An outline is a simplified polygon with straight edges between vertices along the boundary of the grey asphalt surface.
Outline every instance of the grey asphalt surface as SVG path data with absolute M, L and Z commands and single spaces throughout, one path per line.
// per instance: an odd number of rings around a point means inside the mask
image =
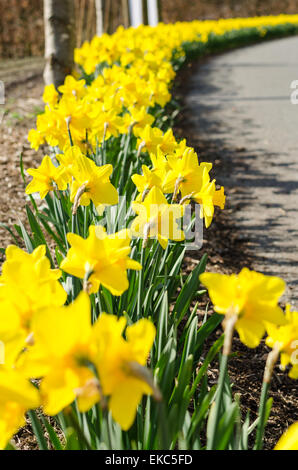
M 217 147 L 222 147 L 231 170 L 217 181 L 226 187 L 227 195 L 227 207 L 233 214 L 235 229 L 246 242 L 253 257 L 253 268 L 264 273 L 282 276 L 289 285 L 283 300 L 298 308 L 298 105 L 291 104 L 291 83 L 298 78 L 298 36 L 264 43 L 240 49 L 214 57 L 201 64 L 191 78 L 185 104 L 192 117 L 192 124 L 202 140 L 214 141 Z M 234 162 L 235 151 L 237 156 Z

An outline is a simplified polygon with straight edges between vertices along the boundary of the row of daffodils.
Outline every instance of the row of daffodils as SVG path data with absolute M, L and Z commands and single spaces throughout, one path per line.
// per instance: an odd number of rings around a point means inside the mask
M 47 152 L 38 168 L 26 171 L 33 178 L 27 181 L 21 161 L 21 171 L 26 183 L 28 228 L 20 223 L 11 234 L 25 249 L 12 245 L 7 247 L 0 282 L 0 448 L 13 449 L 17 441 L 13 436 L 25 423 L 32 426 L 40 449 L 248 449 L 248 434 L 254 436 L 254 449 L 261 449 L 271 401 L 267 396 L 274 365 L 279 358 L 293 380 L 298 378 L 298 315 L 288 305 L 285 312 L 277 305 L 285 289 L 283 280 L 243 269 L 238 276 L 205 273 L 206 255 L 187 276 L 182 269 L 185 252 L 189 246 L 187 230 L 195 225 L 197 217 L 210 227 L 216 206 L 223 210 L 225 203 L 224 189 L 212 178 L 212 165 L 202 161 L 185 140 L 177 141 L 171 128 L 172 114 L 176 107 L 170 92 L 177 68 L 194 52 L 200 54 L 255 39 L 298 32 L 298 15 L 183 23 L 125 29 L 119 28 L 115 34 L 97 37 L 77 50 L 75 55 L 78 71 L 56 90 L 52 85 L 44 90 L 45 111 L 37 117 L 37 128 L 30 131 L 29 139 L 33 148 L 43 147 Z M 239 398 L 234 399 L 226 370 L 235 328 L 244 344 L 251 348 L 257 347 L 266 334 L 266 343 L 271 349 L 266 363 L 259 413 L 255 420 L 242 416 Z M 208 289 L 215 313 L 202 318 L 197 314 L 199 297 L 204 292 Z M 208 386 L 208 367 L 222 349 L 218 386 Z M 276 448 L 298 448 L 297 423 L 282 438 Z M 224 333 L 206 350 L 206 341 L 224 317 Z

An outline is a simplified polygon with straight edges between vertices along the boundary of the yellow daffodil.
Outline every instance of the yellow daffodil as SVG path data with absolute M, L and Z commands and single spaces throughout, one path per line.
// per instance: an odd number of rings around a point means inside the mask
M 169 204 L 162 192 L 158 187 L 154 186 L 145 198 L 143 202 L 132 202 L 132 209 L 139 215 L 132 221 L 131 230 L 133 235 L 144 239 L 145 243 L 151 237 L 157 238 L 159 242 L 164 249 L 168 246 L 168 239 L 178 241 L 184 240 L 185 237 L 183 231 L 179 229 L 177 220 L 183 216 L 184 212 L 184 208 L 182 205 L 174 204 Z
M 137 132 L 138 139 L 137 144 L 138 149 L 146 150 L 150 153 L 156 153 L 159 147 L 165 154 L 170 153 L 174 150 L 176 143 L 173 133 L 172 129 L 170 129 L 164 133 L 158 128 L 153 128 L 147 124 L 144 128 Z
M 104 395 L 109 396 L 109 400 L 108 405 L 113 417 L 120 425 L 123 430 L 129 429 L 135 419 L 137 407 L 140 402 L 143 394 L 153 394 L 153 383 L 145 368 L 147 359 L 155 337 L 155 327 L 148 319 L 142 319 L 132 325 L 127 327 L 125 332 L 126 340 L 123 337 L 123 331 L 127 322 L 123 317 L 119 319 L 111 315 L 102 314 L 99 318 L 95 327 L 95 334 L 98 339 L 98 357 L 96 363 L 98 368 L 100 381 Z
M 292 424 L 279 440 L 274 449 L 275 450 L 298 450 L 298 422 L 297 422 L 293 424 Z
M 42 200 L 48 193 L 56 188 L 60 190 L 66 190 L 68 181 L 67 175 L 65 173 L 63 167 L 55 167 L 52 162 L 49 156 L 45 156 L 42 161 L 41 165 L 36 169 L 28 169 L 27 173 L 33 177 L 33 179 L 28 185 L 26 189 L 26 194 L 31 194 L 39 191 Z
M 39 392 L 22 374 L 14 370 L 13 370 L 2 367 L 0 369 L 0 449 L 4 449 L 12 435 L 17 432 L 19 428 L 25 425 L 25 415 L 26 411 L 40 406 Z
M 55 415 L 77 399 L 80 412 L 88 411 L 95 403 L 108 398 L 108 405 L 113 417 L 125 431 L 133 424 L 138 404 L 144 394 L 154 394 L 156 398 L 160 398 L 151 375 L 145 366 L 155 337 L 155 327 L 149 320 L 143 319 L 126 328 L 126 341 L 122 335 L 127 322 L 124 317 L 120 318 L 102 313 L 93 326 L 91 322 L 91 307 L 88 295 L 83 292 L 70 306 L 53 309 L 45 309 L 34 318 L 35 345 L 26 353 L 21 373 L 36 377 L 42 377 L 40 388 L 43 408 L 48 415 Z M 0 378 L 0 404 L 1 402 L 1 376 Z
M 42 145 L 45 143 L 45 139 L 43 135 L 38 131 L 34 129 L 31 129 L 28 134 L 28 140 L 30 143 L 32 148 L 37 151 L 41 145 Z
M 272 348 L 277 347 L 280 352 L 281 364 L 283 369 L 289 364 L 293 365 L 288 375 L 294 379 L 298 379 L 298 312 L 290 310 L 290 305 L 287 304 L 285 316 L 286 324 L 279 327 L 271 324 L 267 325 L 268 336 L 266 339 L 266 344 Z
M 124 115 L 123 120 L 123 125 L 126 133 L 130 127 L 133 126 L 133 129 L 136 130 L 143 128 L 147 125 L 152 125 L 155 119 L 152 115 L 148 113 L 145 106 L 139 107 L 141 108 L 130 106 L 128 109 L 129 112 Z
M 203 162 L 199 164 L 197 155 L 192 148 L 186 147 L 183 142 L 175 154 L 166 156 L 169 169 L 164 178 L 163 183 L 163 190 L 167 193 L 173 193 L 173 200 L 175 200 L 179 192 L 184 203 L 188 203 L 190 199 L 201 205 L 200 217 L 205 219 L 205 223 L 207 229 L 210 225 L 213 218 L 215 205 L 223 209 L 225 204 L 224 187 L 216 191 L 215 180 L 210 180 L 209 173 L 212 167 L 212 163 Z M 180 151 L 184 152 L 180 155 Z
M 6 250 L 6 260 L 3 264 L 0 280 L 0 340 L 5 344 L 5 364 L 9 363 L 13 364 L 25 346 L 27 341 L 30 343 L 32 332 L 32 322 L 35 314 L 39 311 L 47 307 L 55 307 L 63 305 L 66 301 L 67 295 L 62 286 L 58 280 L 61 276 L 61 271 L 57 269 L 51 269 L 49 260 L 46 256 L 46 247 L 43 245 L 36 248 L 30 255 L 16 246 L 9 246 Z
M 175 198 L 180 190 L 182 198 L 194 192 L 199 192 L 204 182 L 206 185 L 206 177 L 209 178 L 209 172 L 212 167 L 212 163 L 202 163 L 199 165 L 197 154 L 192 149 L 184 152 L 183 157 L 178 158 L 174 155 L 168 155 L 167 159 L 170 169 L 166 176 L 164 183 L 164 191 L 168 193 L 175 193 Z
M 117 137 L 122 129 L 123 127 L 123 119 L 118 115 L 118 111 L 112 106 L 109 110 L 101 109 L 96 109 L 92 115 L 92 130 L 90 138 L 96 146 L 96 141 L 100 142 L 100 144 L 103 140 L 107 140 L 112 136 Z
M 45 309 L 35 316 L 33 324 L 34 334 L 34 344 L 25 357 L 23 368 L 23 372 L 32 377 L 43 377 L 40 387 L 43 407 L 46 414 L 55 415 L 78 398 L 78 405 L 82 412 L 89 409 L 100 400 L 99 384 L 94 373 L 91 369 L 90 365 L 96 351 L 91 339 L 92 332 L 90 299 L 83 291 L 74 302 L 66 307 L 51 308 Z
M 112 165 L 108 164 L 103 166 L 98 166 L 90 159 L 81 154 L 76 153 L 76 157 L 73 165 L 68 166 L 68 171 L 73 176 L 74 180 L 71 187 L 71 193 L 70 200 L 76 205 L 81 205 L 86 206 L 90 204 L 90 200 L 94 203 L 95 207 L 103 205 L 112 205 L 118 203 L 118 193 L 115 187 L 111 183 L 109 178 L 112 173 L 113 169 Z
M 225 206 L 226 198 L 225 194 L 224 193 L 224 187 L 220 187 L 220 189 L 214 191 L 213 196 L 212 195 L 213 204 L 223 210 Z
M 204 167 L 202 178 L 200 191 L 192 193 L 191 199 L 200 205 L 200 217 L 204 218 L 206 229 L 210 226 L 213 218 L 215 205 L 223 209 L 225 205 L 225 199 L 224 188 L 222 187 L 218 190 L 216 190 L 215 181 L 216 180 L 210 181 L 208 171 Z
M 75 78 L 69 75 L 65 79 L 64 85 L 61 85 L 58 89 L 61 94 L 65 97 L 73 98 L 74 97 L 78 99 L 79 99 L 85 96 L 87 92 L 85 87 L 86 83 L 85 80 L 75 80 Z
M 56 87 L 52 84 L 50 85 L 45 86 L 43 96 L 43 101 L 47 104 L 52 108 L 58 103 L 59 98 L 59 94 L 55 88 Z
M 239 275 L 226 275 L 215 273 L 205 273 L 200 276 L 200 281 L 207 287 L 211 300 L 214 305 L 214 309 L 217 313 L 229 316 L 237 314 L 238 318 L 235 327 L 239 334 L 242 342 L 250 348 L 254 348 L 258 346 L 265 332 L 266 328 L 268 322 L 277 325 L 281 325 L 285 324 L 285 317 L 281 309 L 278 305 L 278 302 L 285 289 L 285 284 L 283 280 L 277 277 L 272 276 L 268 276 L 243 268 Z
M 131 178 L 134 183 L 136 186 L 141 196 L 141 200 L 144 198 L 151 188 L 155 186 L 160 188 L 161 190 L 162 186 L 162 181 L 157 171 L 153 170 L 150 170 L 146 165 L 142 165 L 142 167 L 143 175 L 134 174 Z
M 66 145 L 63 150 L 63 154 L 58 154 L 57 153 L 56 158 L 65 171 L 65 173 L 68 177 L 68 181 L 71 182 L 73 177 L 72 175 L 72 171 L 75 166 L 80 158 L 84 156 L 79 146 L 74 146 Z
M 75 234 L 69 233 L 67 237 L 71 247 L 66 257 L 61 264 L 61 269 L 72 275 L 88 281 L 88 291 L 93 293 L 98 291 L 100 285 L 104 286 L 114 295 L 120 295 L 129 287 L 126 270 L 131 269 L 137 270 L 141 269 L 141 265 L 128 257 L 131 251 L 129 230 L 123 230 L 117 233 L 111 235 L 107 235 L 102 226 L 90 226 L 88 239 L 84 239 Z
M 56 122 L 56 128 L 51 127 L 46 134 L 46 139 L 50 145 L 55 146 L 48 138 L 52 136 L 57 139 L 57 144 L 62 149 L 70 141 L 69 134 L 70 132 L 73 143 L 83 149 L 85 146 L 84 142 L 86 138 L 86 132 L 91 129 L 92 121 L 89 115 L 92 109 L 91 103 L 85 98 L 78 100 L 74 95 L 73 97 L 63 95 L 59 102 L 59 104 L 53 112 Z
M 164 193 L 164 182 L 167 174 L 170 170 L 170 167 L 168 163 L 167 159 L 165 155 L 159 147 L 156 152 L 157 153 L 150 153 L 150 159 L 152 163 L 153 167 L 153 172 L 161 179 L 162 183 L 162 189 Z
M 85 42 L 81 48 L 75 50 L 75 61 L 89 74 L 94 74 L 100 62 L 107 64 L 88 87 L 83 80 L 77 80 L 73 77 L 67 77 L 64 84 L 59 89 L 63 97 L 58 101 L 57 91 L 52 87 L 46 88 L 44 98 L 47 104 L 44 115 L 37 116 L 37 133 L 30 133 L 31 146 L 36 149 L 45 141 L 51 145 L 63 148 L 69 139 L 65 119 L 71 121 L 69 125 L 74 143 L 84 150 L 86 133 L 90 136 L 91 144 L 95 150 L 96 140 L 92 118 L 99 110 L 104 99 L 114 100 L 117 110 L 110 108 L 102 110 L 111 113 L 109 117 L 109 125 L 112 136 L 117 132 L 127 132 L 132 122 L 128 118 L 126 113 L 121 128 L 119 117 L 122 121 L 122 104 L 126 110 L 134 110 L 134 121 L 138 123 L 134 129 L 135 135 L 148 124 L 152 125 L 151 119 L 138 117 L 150 107 L 157 105 L 164 107 L 171 97 L 170 86 L 176 73 L 170 60 L 183 58 L 185 54 L 181 45 L 186 42 L 197 42 L 206 43 L 212 33 L 219 37 L 233 30 L 253 27 L 262 37 L 266 31 L 266 27 L 276 26 L 286 23 L 294 25 L 297 21 L 296 16 L 279 16 L 265 18 L 254 18 L 213 21 L 196 21 L 189 23 L 179 23 L 172 25 L 159 24 L 156 28 L 141 27 L 136 30 L 119 28 L 113 35 L 104 34 L 100 38 L 96 37 L 89 43 Z M 146 148 L 155 151 L 159 143 L 167 154 L 175 151 L 175 144 L 170 130 L 161 143 L 158 135 L 146 136 Z M 109 138 L 109 131 L 104 132 L 104 125 L 98 113 L 98 124 L 99 138 Z

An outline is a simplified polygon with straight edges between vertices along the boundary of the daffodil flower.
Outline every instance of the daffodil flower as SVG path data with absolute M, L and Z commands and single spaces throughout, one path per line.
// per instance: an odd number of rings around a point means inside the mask
M 146 319 L 142 319 L 132 325 L 127 327 L 125 332 L 126 340 L 123 337 L 123 333 L 126 323 L 125 317 L 118 319 L 113 315 L 102 314 L 98 320 L 94 327 L 94 334 L 98 342 L 98 357 L 96 362 L 103 394 L 109 397 L 108 405 L 113 417 L 115 421 L 119 423 L 122 429 L 126 430 L 130 428 L 135 418 L 138 404 L 139 404 L 143 395 L 155 393 L 157 399 L 160 399 L 159 394 L 154 385 L 152 378 L 145 367 L 149 353 L 155 337 L 156 332 L 153 323 Z
M 50 108 L 54 108 L 55 105 L 57 105 L 59 98 L 59 94 L 53 84 L 45 86 L 43 96 L 43 102 L 50 106 Z
M 79 409 L 83 412 L 89 409 L 100 400 L 100 387 L 95 374 L 90 365 L 96 352 L 95 347 L 91 341 L 92 330 L 91 319 L 91 309 L 89 297 L 83 291 L 74 302 L 66 307 L 44 309 L 35 316 L 33 325 L 34 335 L 34 344 L 25 356 L 21 370 L 31 377 L 42 377 L 40 388 L 43 406 L 46 413 L 50 415 L 55 415 L 78 398 Z
M 62 270 L 74 276 L 84 279 L 88 278 L 88 291 L 91 293 L 97 292 L 100 285 L 104 286 L 114 295 L 120 295 L 129 287 L 126 270 L 131 269 L 138 270 L 142 268 L 140 264 L 129 257 L 130 251 L 130 235 L 128 230 L 124 230 L 108 236 L 102 226 L 90 226 L 88 239 L 84 239 L 76 234 L 70 233 L 66 236 L 71 246 L 66 257 L 62 262 L 60 266 Z
M 138 149 L 146 150 L 150 153 L 156 153 L 159 147 L 164 153 L 171 153 L 174 149 L 176 145 L 176 141 L 173 135 L 172 129 L 170 129 L 164 133 L 158 128 L 156 128 L 146 125 L 143 129 L 137 132 L 138 139 L 137 144 Z
M 49 260 L 46 256 L 46 247 L 42 245 L 38 247 L 30 254 L 27 253 L 15 246 L 11 245 L 6 250 L 6 260 L 3 264 L 0 280 L 0 340 L 5 346 L 5 363 L 13 365 L 19 355 L 28 342 L 31 343 L 33 330 L 32 323 L 35 314 L 44 308 L 51 307 L 55 308 L 64 304 L 66 300 L 67 295 L 62 286 L 58 280 L 61 276 L 61 271 L 57 269 L 51 269 Z
M 41 199 L 42 199 L 51 191 L 57 188 L 62 191 L 67 189 L 68 179 L 63 167 L 55 167 L 51 160 L 49 156 L 45 156 L 42 161 L 41 165 L 36 169 L 28 169 L 27 173 L 33 177 L 33 179 L 28 185 L 26 189 L 26 194 L 31 194 L 39 191 Z
M 241 341 L 250 348 L 254 348 L 258 346 L 265 332 L 268 323 L 278 325 L 282 325 L 286 323 L 285 317 L 281 309 L 278 305 L 278 302 L 285 289 L 285 284 L 283 280 L 277 277 L 272 276 L 268 276 L 243 268 L 239 275 L 227 275 L 216 273 L 205 273 L 200 276 L 200 280 L 203 285 L 207 287 L 215 311 L 220 314 L 226 315 L 227 317 L 237 315 L 237 319 L 235 327 L 239 334 Z
M 168 155 L 167 159 L 170 169 L 166 176 L 163 187 L 165 192 L 170 193 L 174 193 L 174 200 L 180 190 L 182 198 L 191 193 L 200 191 L 203 182 L 203 178 L 205 174 L 208 176 L 213 164 L 204 162 L 199 165 L 197 155 L 193 149 L 189 149 L 184 152 L 183 157 L 179 158 L 174 155 Z
M 298 422 L 296 422 L 290 426 L 284 434 L 283 434 L 274 448 L 274 450 L 298 450 Z
M 144 106 L 140 107 L 136 107 L 130 106 L 128 110 L 129 112 L 124 115 L 123 118 L 123 125 L 125 133 L 129 130 L 129 128 L 133 127 L 134 131 L 138 129 L 142 129 L 143 128 L 147 125 L 152 125 L 154 121 L 154 117 L 151 114 L 147 113 L 146 107 Z
M 143 202 L 132 202 L 132 209 L 139 215 L 132 221 L 131 230 L 133 235 L 144 239 L 145 245 L 149 238 L 156 237 L 164 250 L 168 246 L 168 239 L 178 241 L 184 240 L 185 236 L 182 230 L 179 229 L 177 220 L 183 216 L 184 212 L 184 208 L 182 205 L 174 204 L 169 204 L 162 192 L 158 187 L 154 186 L 145 198 Z
M 266 339 L 266 343 L 269 347 L 278 349 L 280 353 L 281 365 L 283 369 L 289 364 L 293 365 L 288 376 L 294 379 L 298 379 L 298 311 L 290 311 L 290 305 L 288 304 L 286 308 L 285 318 L 286 322 L 283 326 L 278 326 L 268 323 L 267 328 L 268 335 Z
M 80 156 L 77 152 L 73 165 L 68 165 L 68 171 L 74 178 L 71 188 L 71 194 L 70 196 L 71 202 L 85 206 L 89 205 L 91 200 L 94 203 L 95 207 L 106 205 L 118 204 L 118 193 L 115 187 L 111 183 L 109 178 L 113 170 L 113 166 L 109 164 L 98 167 L 93 161 L 82 154 Z M 78 191 L 80 191 L 80 196 L 78 199 Z
M 142 165 L 142 167 L 143 175 L 134 174 L 131 178 L 134 183 L 136 186 L 139 192 L 141 197 L 139 198 L 138 196 L 137 200 L 143 200 L 151 188 L 155 186 L 160 188 L 161 190 L 162 185 L 162 181 L 158 174 L 158 172 L 149 169 L 146 165 Z
M 125 431 L 131 426 L 135 418 L 137 407 L 143 394 L 154 394 L 156 399 L 160 399 L 160 394 L 146 365 L 156 332 L 154 326 L 147 318 L 127 327 L 124 340 L 123 333 L 126 323 L 125 318 L 102 313 L 93 326 L 91 322 L 91 305 L 88 295 L 82 292 L 74 302 L 68 306 L 55 309 L 45 309 L 34 318 L 35 344 L 25 355 L 22 369 L 22 373 L 32 377 L 42 377 L 40 388 L 43 407 L 47 414 L 55 415 L 77 399 L 80 412 L 88 411 L 96 402 L 108 399 L 108 406 L 114 418 Z M 1 402 L 1 374 L 0 376 L 0 404 Z
M 65 78 L 65 80 L 64 84 L 59 87 L 58 89 L 61 94 L 65 97 L 80 99 L 85 96 L 87 92 L 86 89 L 86 84 L 85 80 L 76 80 L 73 76 L 69 75 Z
M 215 205 L 223 209 L 225 205 L 225 199 L 224 188 L 222 187 L 218 190 L 216 190 L 215 181 L 216 180 L 210 181 L 209 175 L 206 169 L 204 169 L 203 172 L 201 187 L 199 191 L 192 193 L 191 198 L 193 200 L 200 205 L 200 217 L 204 218 L 206 229 L 210 226 L 213 218 Z
M 40 398 L 38 390 L 35 388 L 23 374 L 17 371 L 0 366 L 0 450 L 4 449 L 12 435 L 17 432 L 19 428 L 25 425 L 25 414 L 27 410 L 38 408 L 40 405 Z

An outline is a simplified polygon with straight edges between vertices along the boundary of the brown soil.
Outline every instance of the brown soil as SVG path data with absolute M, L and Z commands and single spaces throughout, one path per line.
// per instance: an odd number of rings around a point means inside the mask
M 28 132 L 35 124 L 37 113 L 41 111 L 43 107 L 41 98 L 43 90 L 42 69 L 42 62 L 39 58 L 33 61 L 19 61 L 0 66 L 0 80 L 4 81 L 5 87 L 5 104 L 0 106 L 0 118 L 2 116 L 0 140 L 0 169 L 1 181 L 0 204 L 0 222 L 12 227 L 18 220 L 25 221 L 25 209 L 26 199 L 19 166 L 20 156 L 22 154 L 25 169 L 34 166 L 40 159 L 41 153 L 31 149 L 27 137 Z M 0 227 L 0 247 L 5 248 L 7 244 L 12 243 L 12 238 L 6 230 Z

